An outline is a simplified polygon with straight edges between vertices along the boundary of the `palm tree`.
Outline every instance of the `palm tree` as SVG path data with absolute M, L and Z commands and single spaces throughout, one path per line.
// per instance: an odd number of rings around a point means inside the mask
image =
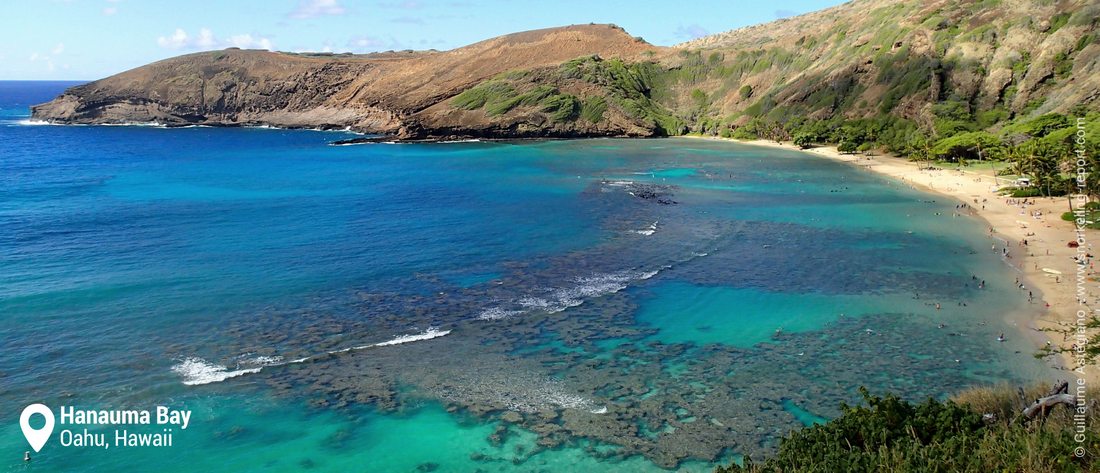
M 1036 186 L 1045 190 L 1044 195 L 1051 196 L 1051 187 L 1058 175 L 1059 169 L 1058 156 L 1056 150 L 1040 142 L 1033 140 L 1025 143 L 1015 148 L 1017 169 L 1023 174 L 1029 174 L 1034 178 Z

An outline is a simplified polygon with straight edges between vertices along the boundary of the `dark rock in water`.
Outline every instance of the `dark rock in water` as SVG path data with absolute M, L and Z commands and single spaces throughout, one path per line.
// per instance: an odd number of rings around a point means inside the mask
M 430 462 L 426 462 L 428 463 L 423 463 L 417 466 L 417 472 L 432 472 L 438 470 L 441 464 Z
M 643 200 L 655 202 L 662 205 L 674 205 L 678 203 L 672 199 L 674 186 L 624 181 L 603 181 L 602 183 L 607 186 L 625 189 L 630 195 Z
M 804 423 L 781 404 L 782 398 L 824 418 L 838 417 L 841 402 L 855 403 L 862 397 L 855 387 L 864 385 L 919 400 L 987 377 L 1013 378 L 993 361 L 1004 355 L 985 346 L 962 342 L 984 329 L 957 319 L 951 330 L 927 330 L 927 322 L 900 312 L 842 317 L 812 332 L 788 331 L 754 346 L 661 342 L 655 329 L 638 324 L 639 298 L 648 297 L 652 282 L 668 278 L 706 286 L 728 285 L 732 277 L 742 285 L 772 290 L 858 295 L 890 290 L 958 300 L 977 290 L 959 283 L 958 276 L 884 269 L 901 266 L 900 252 L 875 249 L 846 254 L 844 273 L 806 260 L 828 261 L 846 241 L 886 241 L 888 235 L 865 231 L 843 231 L 776 222 L 710 223 L 682 215 L 683 207 L 658 207 L 644 202 L 672 201 L 677 186 L 623 181 L 593 181 L 585 190 L 588 205 L 614 212 L 607 227 L 631 229 L 660 218 L 661 228 L 651 240 L 671 239 L 685 246 L 639 245 L 634 237 L 611 240 L 595 247 L 537 260 L 506 261 L 496 282 L 457 289 L 438 277 L 420 276 L 399 287 L 369 292 L 353 291 L 338 311 L 289 311 L 260 326 L 246 320 L 229 330 L 237 340 L 229 353 L 257 352 L 273 345 L 300 347 L 296 357 L 376 343 L 393 335 L 419 333 L 424 327 L 457 328 L 452 334 L 426 341 L 318 356 L 307 362 L 263 370 L 278 395 L 310 400 L 311 406 L 354 414 L 368 410 L 386 414 L 411 412 L 432 401 L 464 422 L 491 422 L 497 424 L 487 441 L 497 450 L 511 445 L 509 435 L 527 449 L 503 454 L 471 453 L 471 460 L 526 465 L 544 449 L 582 447 L 594 458 L 644 457 L 669 470 L 688 460 L 714 462 L 727 452 L 756 456 L 775 452 L 778 438 Z M 955 359 L 964 359 L 983 370 L 976 374 L 957 368 Z M 802 267 L 800 278 L 785 277 L 789 267 Z M 759 252 L 766 243 L 789 251 Z M 639 276 L 650 268 L 666 268 L 650 276 Z M 637 263 L 638 275 L 621 269 Z M 339 434 L 329 441 L 347 443 Z M 857 275 L 875 273 L 874 281 Z M 916 342 L 911 334 L 926 334 Z
M 522 415 L 516 412 L 512 411 L 506 411 L 501 417 L 505 422 L 514 423 L 520 423 L 523 419 Z
M 394 142 L 396 138 L 389 136 L 375 136 L 371 137 L 359 137 L 334 141 L 328 144 L 334 146 L 341 146 L 373 143 Z

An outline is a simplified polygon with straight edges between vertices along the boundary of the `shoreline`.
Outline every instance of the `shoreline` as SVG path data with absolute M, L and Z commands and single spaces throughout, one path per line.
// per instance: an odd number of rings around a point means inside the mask
M 839 153 L 835 147 L 829 146 L 801 149 L 790 143 L 778 143 L 768 140 L 743 141 L 721 137 L 687 136 L 696 139 L 708 139 L 803 152 L 852 165 L 900 181 L 908 186 L 930 192 L 968 204 L 968 214 L 982 221 L 992 232 L 989 237 L 999 241 L 998 247 L 1007 248 L 1010 258 L 1001 258 L 1021 275 L 1020 281 L 1036 292 L 1034 305 L 1022 306 L 1020 312 L 1028 316 L 1018 319 L 1020 332 L 1033 342 L 1037 353 L 1047 342 L 1069 348 L 1071 341 L 1061 339 L 1058 333 L 1045 331 L 1075 324 L 1079 302 L 1076 295 L 1075 279 L 1077 250 L 1065 244 L 1076 239 L 1075 223 L 1062 220 L 1060 215 L 1069 209 L 1065 198 L 1028 198 L 1029 205 L 1009 204 L 1009 198 L 998 194 L 996 180 L 991 170 L 920 169 L 917 164 L 902 158 L 886 155 L 865 156 Z M 1075 360 L 1069 352 L 1047 358 L 1047 362 L 1070 376 L 1080 376 L 1091 382 L 1100 380 L 1100 367 L 1086 366 L 1083 374 L 1073 371 Z M 1097 300 L 1096 284 L 1085 284 L 1086 300 Z M 1100 241 L 1100 231 L 1085 229 L 1085 237 L 1088 242 Z M 1086 276 L 1092 280 L 1100 275 L 1090 267 Z

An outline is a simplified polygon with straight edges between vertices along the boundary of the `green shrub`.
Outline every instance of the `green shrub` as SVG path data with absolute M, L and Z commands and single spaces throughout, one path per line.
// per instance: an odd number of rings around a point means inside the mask
M 837 148 L 839 153 L 844 153 L 848 154 L 856 152 L 860 144 L 850 141 L 841 141 Z
M 581 118 L 590 123 L 598 123 L 603 120 L 604 115 L 607 109 L 607 102 L 602 96 L 593 96 L 586 99 L 582 104 L 580 114 Z
M 683 120 L 661 105 L 651 97 L 656 83 L 668 80 L 665 71 L 654 62 L 642 62 L 628 63 L 618 58 L 605 60 L 597 56 L 587 56 L 569 61 L 559 67 L 558 72 L 563 78 L 583 80 L 602 87 L 606 92 L 606 105 L 614 105 L 632 118 L 642 121 L 653 127 L 657 135 L 679 135 L 685 131 L 686 126 Z M 698 51 L 685 51 L 680 53 L 692 67 L 705 69 L 709 67 Z M 597 106 L 592 111 L 592 115 L 601 107 Z
M 1069 76 L 1073 68 L 1073 61 L 1071 57 L 1064 52 L 1058 52 L 1054 58 L 1054 72 L 1057 77 L 1062 78 Z
M 1085 222 L 1084 228 L 1092 229 L 1100 229 L 1100 213 L 1094 208 L 1089 209 L 1086 203 L 1086 209 L 1087 211 L 1084 216 Z M 1063 221 L 1076 222 L 1077 216 L 1072 212 L 1064 212 L 1061 217 Z M 1089 204 L 1096 204 L 1096 202 L 1090 202 Z
M 511 86 L 504 82 L 496 80 L 490 80 L 477 85 L 457 95 L 451 102 L 453 107 L 465 110 L 474 110 L 479 109 L 490 103 L 507 100 L 515 96 L 516 92 Z
M 1029 137 L 1043 137 L 1057 130 L 1070 127 L 1070 118 L 1057 113 L 1048 113 L 1029 120 L 1025 120 L 1009 124 L 1002 129 L 1002 135 L 1009 136 L 1016 134 L 1025 135 Z
M 1033 187 L 1011 188 L 1002 189 L 1002 192 L 1007 192 L 1009 196 L 1016 198 L 1020 198 L 1039 197 L 1043 195 L 1042 190 L 1037 187 L 1031 186 Z
M 803 132 L 795 135 L 793 139 L 793 143 L 801 149 L 807 149 L 813 147 L 815 140 L 815 136 L 809 133 Z
M 950 161 L 956 161 L 982 158 L 987 159 L 994 159 L 1000 156 L 1002 143 L 1000 139 L 986 131 L 964 133 L 940 140 L 932 148 L 931 153 L 934 158 Z
M 1072 14 L 1071 12 L 1064 12 L 1056 15 L 1050 20 L 1050 27 L 1046 34 L 1052 34 L 1067 24 Z
M 958 402 L 932 400 L 914 404 L 889 394 L 884 397 L 873 396 L 861 388 L 866 407 L 842 406 L 842 415 L 824 424 L 801 429 L 782 439 L 775 455 L 758 463 L 747 457 L 743 465 L 733 464 L 715 469 L 717 473 L 748 472 L 772 473 L 801 472 L 990 472 L 997 471 L 1026 472 L 1063 472 L 1096 471 L 1100 464 L 1094 452 L 1100 447 L 1100 433 L 1097 429 L 1095 413 L 1090 413 L 1086 420 L 1089 425 L 1080 444 L 1074 440 L 1073 419 L 1069 409 L 1062 409 L 1042 425 L 1028 426 L 1009 422 L 1005 417 L 1016 412 L 1021 401 L 1014 390 L 1006 388 L 964 393 Z M 984 422 L 982 416 L 986 411 L 999 416 L 990 424 Z M 1073 453 L 1078 446 L 1086 448 L 1086 455 L 1080 458 Z
M 564 122 L 571 121 L 576 119 L 580 110 L 580 103 L 575 96 L 564 94 L 562 95 L 555 95 L 548 97 L 542 101 L 542 111 L 549 113 L 549 118 L 554 122 Z

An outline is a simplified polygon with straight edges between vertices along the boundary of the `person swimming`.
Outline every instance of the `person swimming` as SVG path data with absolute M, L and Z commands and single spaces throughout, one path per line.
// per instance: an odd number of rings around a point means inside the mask
M 1002 333 L 997 337 L 997 341 L 1002 342 L 1006 341 L 1005 335 Z

